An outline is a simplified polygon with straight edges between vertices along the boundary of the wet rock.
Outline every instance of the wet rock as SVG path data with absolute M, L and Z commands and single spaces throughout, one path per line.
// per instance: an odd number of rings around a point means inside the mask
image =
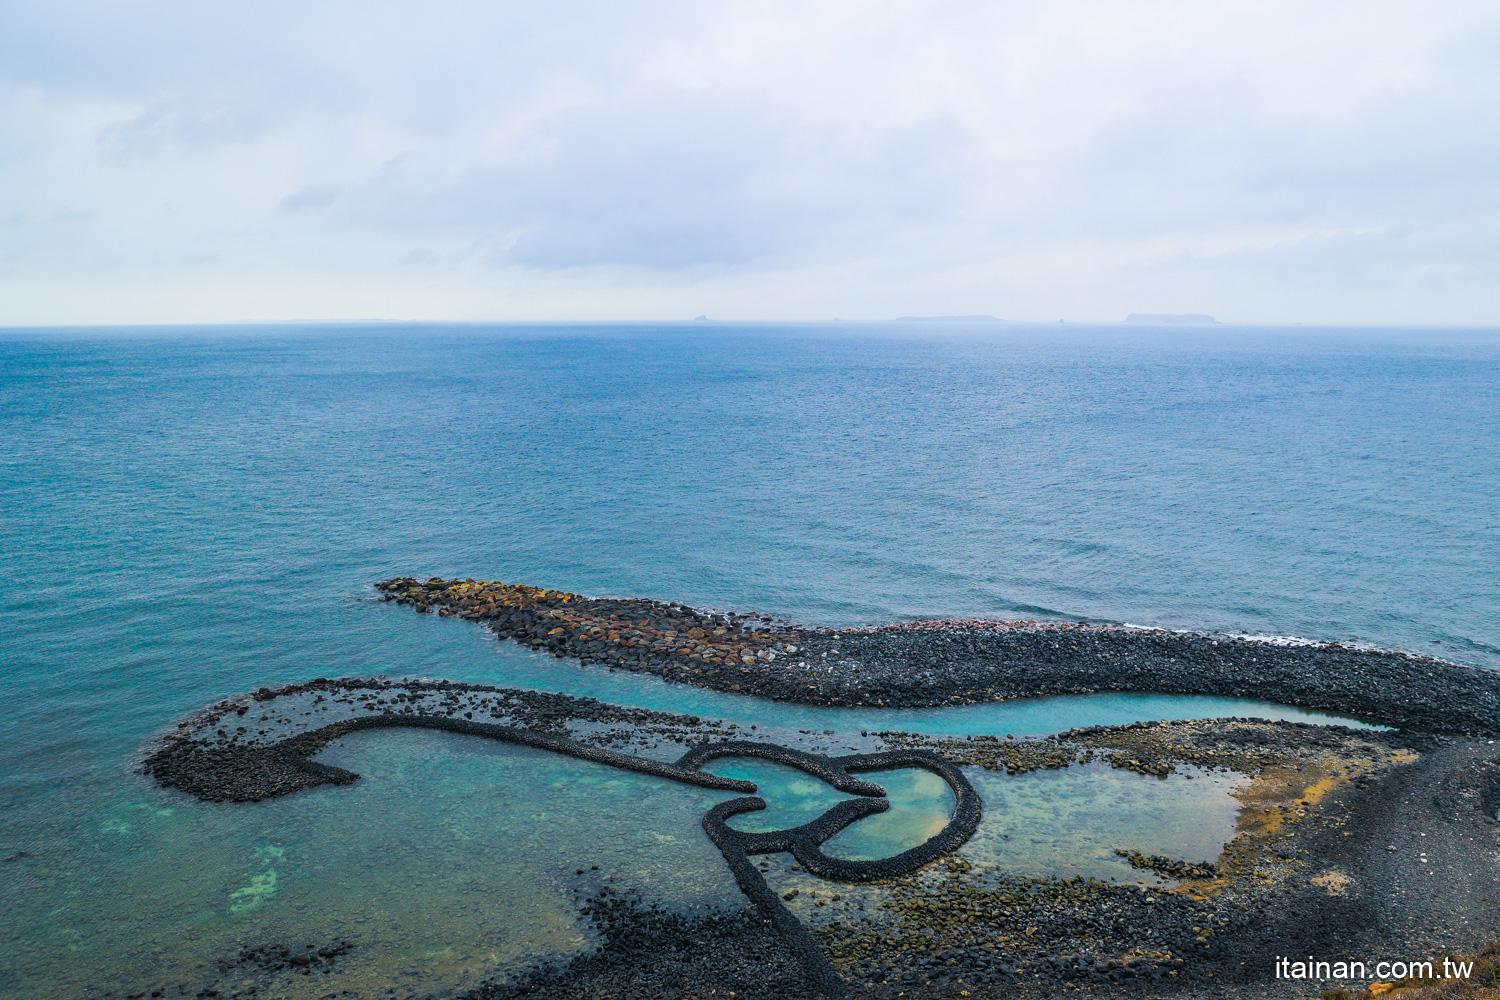
M 1170 879 L 1211 879 L 1216 877 L 1218 871 L 1211 862 L 1191 863 L 1159 855 L 1144 856 L 1140 851 L 1116 849 L 1114 854 L 1126 859 L 1133 868 L 1150 870 Z
M 599 948 L 558 968 L 540 968 L 500 983 L 491 984 L 465 994 L 461 1000 L 518 1000 L 525 997 L 564 1000 L 659 1000 L 699 1000 L 708 996 L 752 1000 L 815 1000 L 820 994 L 809 985 L 800 964 L 783 939 L 754 910 L 714 910 L 702 915 L 682 914 L 659 904 L 646 904 L 634 893 L 594 902 L 584 910 L 601 940 Z

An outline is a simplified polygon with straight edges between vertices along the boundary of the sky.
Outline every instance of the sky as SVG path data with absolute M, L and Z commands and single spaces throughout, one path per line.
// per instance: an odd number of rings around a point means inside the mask
M 224 322 L 364 318 L 437 320 L 884 319 L 903 315 L 986 314 L 1013 320 L 1119 321 L 1129 312 L 1199 312 L 1242 323 L 1500 325 L 1500 6 L 1490 2 L 1184 2 L 1061 0 L 1038 2 L 582 2 L 96 2 L 0 0 L 0 325 Z

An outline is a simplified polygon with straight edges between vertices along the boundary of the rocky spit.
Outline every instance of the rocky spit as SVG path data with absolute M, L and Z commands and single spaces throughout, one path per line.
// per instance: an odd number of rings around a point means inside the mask
M 1500 674 L 1406 653 L 1359 648 L 1337 643 L 1273 642 L 1209 634 L 1057 622 L 927 621 L 872 628 L 828 629 L 798 627 L 763 616 L 704 612 L 679 604 L 640 599 L 599 599 L 523 585 L 471 580 L 400 578 L 376 584 L 384 599 L 429 612 L 476 621 L 499 636 L 559 656 L 657 675 L 670 681 L 816 705 L 939 706 L 1048 695 L 1120 691 L 1241 697 L 1375 719 L 1393 725 L 1478 735 L 1500 732 Z

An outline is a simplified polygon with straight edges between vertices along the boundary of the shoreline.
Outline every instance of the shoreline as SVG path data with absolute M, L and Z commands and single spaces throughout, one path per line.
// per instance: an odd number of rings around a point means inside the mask
M 843 707 L 936 707 L 1055 695 L 1134 692 L 1247 698 L 1360 717 L 1398 726 L 1478 736 L 1500 734 L 1500 673 L 1409 653 L 1308 641 L 1295 644 L 1213 634 L 1061 622 L 925 621 L 856 629 L 806 628 L 755 616 L 703 612 L 680 604 L 641 599 L 593 599 L 560 591 L 483 581 L 401 578 L 376 583 L 383 600 L 477 623 L 501 637 L 556 656 L 654 675 L 675 683 L 804 704 Z

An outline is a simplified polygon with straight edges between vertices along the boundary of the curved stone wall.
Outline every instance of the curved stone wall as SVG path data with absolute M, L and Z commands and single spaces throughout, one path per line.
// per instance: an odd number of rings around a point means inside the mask
M 767 743 L 728 741 L 691 748 L 673 764 L 592 746 L 554 733 L 448 717 L 391 713 L 340 720 L 265 746 L 205 745 L 186 739 L 168 740 L 144 765 L 158 782 L 210 801 L 255 801 L 325 784 L 347 784 L 359 779 L 356 773 L 308 759 L 333 740 L 353 732 L 389 728 L 424 728 L 494 739 L 705 788 L 752 793 L 758 789 L 753 782 L 724 777 L 700 770 L 709 761 L 727 757 L 753 757 L 797 768 L 859 798 L 840 802 L 811 822 L 789 830 L 746 834 L 727 824 L 731 816 L 766 808 L 763 798 L 743 797 L 714 805 L 703 818 L 703 828 L 725 858 L 740 888 L 791 945 L 806 971 L 811 986 L 830 998 L 845 996 L 845 986 L 813 936 L 768 886 L 750 856 L 789 851 L 809 873 L 833 881 L 866 882 L 909 874 L 962 845 L 977 829 L 982 809 L 979 796 L 957 765 L 930 751 L 910 749 L 832 757 Z M 820 846 L 855 821 L 890 808 L 883 788 L 852 773 L 920 766 L 943 777 L 955 793 L 956 807 L 944 829 L 922 844 L 894 857 L 869 861 L 851 861 L 827 856 Z

